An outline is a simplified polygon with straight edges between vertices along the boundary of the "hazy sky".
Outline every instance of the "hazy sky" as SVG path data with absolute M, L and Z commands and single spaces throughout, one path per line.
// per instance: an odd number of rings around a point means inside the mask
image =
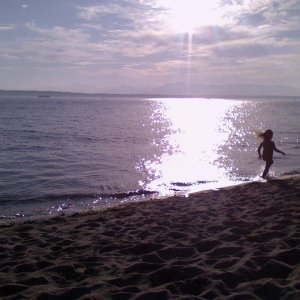
M 300 78 L 300 0 L 220 0 L 37 0 L 0 0 L 0 89 L 44 89 L 91 92 L 154 91 L 165 84 L 180 83 L 195 85 L 254 84 L 299 86 Z

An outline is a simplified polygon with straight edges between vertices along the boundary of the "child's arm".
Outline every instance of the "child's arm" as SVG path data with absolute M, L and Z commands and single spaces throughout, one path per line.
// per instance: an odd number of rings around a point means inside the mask
M 259 146 L 257 152 L 258 150 L 259 159 L 261 159 L 261 153 L 260 153 L 262 146 L 262 142 Z
M 286 155 L 284 152 L 276 148 L 275 143 L 274 144 L 274 151 L 275 151 L 284 155 Z
M 274 151 L 275 149 L 275 151 L 284 155 L 287 155 L 282 151 L 281 151 L 275 147 Z

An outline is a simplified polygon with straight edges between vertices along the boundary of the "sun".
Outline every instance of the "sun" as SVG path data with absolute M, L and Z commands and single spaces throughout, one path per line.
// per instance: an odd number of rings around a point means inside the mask
M 191 33 L 197 28 L 202 26 L 215 25 L 217 24 L 220 25 L 222 18 L 221 10 L 219 6 L 219 0 L 159 0 L 160 4 L 165 10 L 164 20 L 174 32 L 183 33 Z

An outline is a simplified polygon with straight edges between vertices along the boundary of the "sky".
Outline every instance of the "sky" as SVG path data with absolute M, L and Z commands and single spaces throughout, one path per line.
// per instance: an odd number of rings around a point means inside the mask
M 149 93 L 198 94 L 218 91 L 220 87 L 230 92 L 234 90 L 242 93 L 246 90 L 258 91 L 265 85 L 269 91 L 279 94 L 300 94 L 298 86 L 300 81 L 300 0 L 140 0 L 0 0 L 0 89 L 72 91 L 76 92 Z

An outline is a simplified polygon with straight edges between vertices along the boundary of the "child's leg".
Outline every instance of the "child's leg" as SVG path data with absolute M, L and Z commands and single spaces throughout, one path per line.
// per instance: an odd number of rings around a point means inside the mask
M 262 176 L 264 179 L 265 177 L 268 173 L 270 168 L 273 163 L 273 160 L 269 160 L 271 161 L 266 161 L 265 169 Z

